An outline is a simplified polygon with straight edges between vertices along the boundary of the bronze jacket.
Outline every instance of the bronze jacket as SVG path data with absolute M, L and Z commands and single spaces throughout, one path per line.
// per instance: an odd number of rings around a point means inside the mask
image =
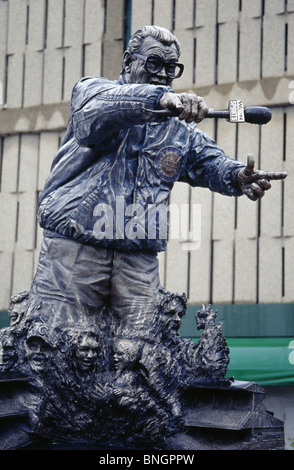
M 169 195 L 175 182 L 179 181 L 195 186 L 201 186 L 228 196 L 242 195 L 236 181 L 236 173 L 246 165 L 228 157 L 207 134 L 197 128 L 195 124 L 188 124 L 175 117 L 165 117 L 153 111 L 158 110 L 158 102 L 163 93 L 172 91 L 169 87 L 141 84 L 125 84 L 121 76 L 118 81 L 111 81 L 101 78 L 86 77 L 79 81 L 73 90 L 67 131 L 59 150 L 53 161 L 52 167 L 39 201 L 38 214 L 39 223 L 45 230 L 45 235 L 69 237 L 81 242 L 126 251 L 145 250 L 155 252 L 165 250 L 168 233 L 168 221 L 167 212 Z

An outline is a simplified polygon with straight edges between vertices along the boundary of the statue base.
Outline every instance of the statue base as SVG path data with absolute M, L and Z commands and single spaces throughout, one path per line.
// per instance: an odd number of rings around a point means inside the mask
M 227 378 L 229 359 L 229 349 L 222 332 L 222 323 L 215 323 L 217 313 L 210 306 L 204 307 L 195 314 L 197 329 L 203 330 L 198 343 L 182 338 L 178 332 L 180 321 L 186 310 L 186 297 L 164 291 L 159 294 L 158 308 L 152 317 L 152 328 L 143 330 L 141 335 L 117 334 L 110 321 L 111 311 L 106 310 L 91 323 L 89 318 L 78 312 L 79 323 L 54 325 L 42 316 L 41 302 L 33 302 L 21 321 L 1 331 L 0 336 L 2 363 L 0 369 L 0 450 L 23 448 L 33 442 L 92 442 L 101 449 L 198 450 L 223 449 L 284 449 L 283 423 L 265 409 L 265 391 L 253 382 L 235 382 L 233 378 Z M 27 296 L 18 296 L 23 301 Z
M 226 386 L 201 383 L 188 387 L 183 393 L 181 399 L 184 423 L 182 429 L 178 432 L 150 445 L 130 447 L 136 450 L 273 450 L 284 450 L 284 427 L 282 421 L 274 417 L 272 413 L 267 411 L 264 403 L 266 396 L 264 390 L 254 382 L 235 381 Z M 0 379 L 0 450 L 31 449 L 49 449 L 52 441 L 30 432 L 30 415 L 29 410 L 34 399 L 29 378 L 2 373 Z M 122 442 L 85 441 L 80 438 L 74 442 L 75 449 L 82 442 L 83 449 L 92 448 L 103 450 L 131 450 Z M 73 440 L 62 440 L 59 435 L 59 448 L 67 450 L 73 444 Z

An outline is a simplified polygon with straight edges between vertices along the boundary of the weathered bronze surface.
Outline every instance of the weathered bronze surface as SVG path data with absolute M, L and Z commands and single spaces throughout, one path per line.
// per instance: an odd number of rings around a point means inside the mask
M 204 306 L 196 315 L 196 327 L 203 331 L 198 342 L 183 339 L 178 333 L 186 308 L 187 297 L 162 289 L 159 279 L 157 253 L 165 249 L 168 237 L 167 203 L 174 183 L 178 181 L 195 186 L 201 186 L 228 196 L 246 196 L 253 200 L 259 199 L 270 187 L 270 180 L 284 179 L 287 174 L 254 170 L 254 157 L 249 156 L 246 164 L 230 159 L 197 125 L 209 112 L 203 98 L 187 93 L 175 94 L 170 86 L 184 70 L 179 62 L 180 44 L 168 30 L 147 26 L 133 36 L 123 58 L 122 74 L 117 82 L 95 77 L 82 78 L 74 88 L 67 131 L 53 164 L 39 201 L 38 219 L 45 232 L 37 270 L 29 292 L 20 293 L 11 299 L 10 313 L 11 325 L 0 332 L 2 359 L 0 367 L 0 398 L 1 404 L 0 449 L 18 448 L 33 440 L 47 439 L 96 442 L 102 445 L 130 448 L 194 449 L 203 448 L 282 448 L 283 425 L 264 409 L 262 391 L 255 385 L 241 384 L 226 376 L 229 362 L 229 350 L 220 325 L 215 323 L 216 313 L 210 306 Z M 176 111 L 177 118 L 157 111 Z

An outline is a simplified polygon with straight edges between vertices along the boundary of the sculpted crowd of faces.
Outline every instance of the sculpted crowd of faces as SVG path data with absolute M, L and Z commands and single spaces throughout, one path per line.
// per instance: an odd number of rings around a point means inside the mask
M 86 333 L 79 337 L 73 346 L 73 360 L 76 367 L 81 373 L 91 373 L 95 368 L 99 355 L 99 344 L 97 338 Z M 26 342 L 26 356 L 29 364 L 32 370 L 37 373 L 42 373 L 49 367 L 54 349 L 52 345 L 43 337 L 37 334 L 29 337 Z

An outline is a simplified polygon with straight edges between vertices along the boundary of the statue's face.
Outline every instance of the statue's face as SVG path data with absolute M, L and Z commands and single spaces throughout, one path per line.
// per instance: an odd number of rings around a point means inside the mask
M 133 341 L 126 339 L 121 339 L 116 342 L 114 350 L 114 366 L 116 370 L 124 369 L 126 367 L 131 365 L 136 359 L 138 354 L 137 345 Z
M 176 334 L 181 326 L 182 322 L 182 317 L 183 317 L 185 313 L 185 309 L 183 309 L 183 305 L 178 301 L 175 299 L 169 303 L 163 316 L 165 325 L 164 324 L 166 334 Z
M 83 343 L 77 348 L 76 353 L 76 359 L 78 368 L 84 372 L 89 371 L 94 368 L 98 355 L 98 344 L 95 340 L 89 339 L 87 339 L 83 341 Z
M 13 305 L 13 306 L 9 312 L 10 322 L 10 326 L 13 326 L 20 322 L 20 321 L 27 309 L 27 302 L 20 302 L 22 303 L 17 303 Z
M 51 348 L 40 338 L 31 338 L 27 345 L 27 355 L 28 361 L 32 369 L 36 372 L 40 372 L 44 371 L 50 359 L 51 353 Z
M 168 76 L 164 67 L 159 71 L 156 74 L 150 73 L 146 69 L 144 60 L 136 57 L 132 57 L 132 60 L 129 64 L 129 70 L 125 77 L 127 82 L 128 83 L 161 85 L 166 86 L 171 86 L 173 79 Z M 175 46 L 173 45 L 169 46 L 164 44 L 150 36 L 144 39 L 140 51 L 140 55 L 147 57 L 152 56 L 168 62 L 178 62 L 178 54 Z
M 16 362 L 17 356 L 14 345 L 14 341 L 13 338 L 8 336 L 8 337 L 3 337 L 1 342 L 0 340 L 0 361 L 3 365 L 7 366 L 11 366 Z

